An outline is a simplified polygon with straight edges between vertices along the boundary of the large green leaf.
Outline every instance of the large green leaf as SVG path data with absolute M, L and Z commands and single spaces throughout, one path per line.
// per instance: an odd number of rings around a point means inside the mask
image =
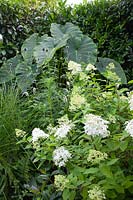
M 18 86 L 24 93 L 30 85 L 35 81 L 35 76 L 36 78 L 37 73 L 34 73 L 35 70 L 32 65 L 27 64 L 26 62 L 21 62 L 23 63 L 19 63 L 16 68 L 15 72 L 16 74 L 16 78 Z
M 40 44 L 34 48 L 34 56 L 37 64 L 40 66 L 50 61 L 53 57 L 56 51 L 61 48 L 65 46 L 67 42 L 68 38 L 68 36 L 67 35 L 63 36 L 63 39 L 58 40 L 58 41 L 51 37 L 43 37 L 42 43 L 41 41 Z
M 15 79 L 15 69 L 18 63 L 21 62 L 22 59 L 20 55 L 18 55 L 8 60 L 4 63 L 0 69 L 0 83 L 4 83 L 9 81 L 13 79 L 14 77 Z
M 83 36 L 80 38 L 72 38 L 68 40 L 68 43 L 66 48 L 65 49 L 65 55 L 69 61 L 71 60 L 76 62 L 79 63 L 83 63 L 81 62 L 88 64 L 95 64 L 97 57 L 97 47 L 95 43 L 94 43 L 92 39 L 87 36 Z
M 36 33 L 33 34 L 28 38 L 25 40 L 21 48 L 21 53 L 25 61 L 29 63 L 30 64 L 32 64 L 33 58 L 33 50 L 36 45 L 37 45 L 39 38 L 38 34 Z
M 73 24 L 68 22 L 69 23 L 67 23 L 64 25 L 62 25 L 54 23 L 51 24 L 51 30 L 50 28 L 51 34 L 57 41 L 63 38 L 64 35 L 68 35 L 70 37 L 68 38 L 73 38 L 78 37 L 76 38 L 81 38 L 83 34 L 81 30 L 80 31 L 79 27 Z
M 120 79 L 122 84 L 127 84 L 127 80 L 123 69 L 122 68 L 119 63 L 112 59 L 108 58 L 103 58 L 99 57 L 98 60 L 99 62 L 96 63 L 96 66 L 100 73 L 104 75 L 106 78 L 106 74 L 105 72 L 109 70 L 116 74 Z M 114 67 L 111 67 L 111 65 L 109 64 L 113 63 L 114 65 Z M 110 67 L 108 66 L 110 65 Z

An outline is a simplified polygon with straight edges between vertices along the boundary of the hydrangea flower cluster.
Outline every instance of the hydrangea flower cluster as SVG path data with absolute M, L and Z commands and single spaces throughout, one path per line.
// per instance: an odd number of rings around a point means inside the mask
M 55 164 L 55 165 L 60 167 L 65 166 L 67 161 L 71 158 L 71 153 L 66 149 L 62 146 L 54 150 L 53 155 L 53 160 Z
M 97 164 L 106 159 L 107 159 L 108 155 L 105 153 L 103 153 L 99 151 L 92 149 L 90 149 L 88 159 L 87 157 L 87 161 L 92 163 L 93 164 Z
M 82 64 L 79 64 L 73 61 L 69 61 L 68 66 L 68 70 L 70 70 L 73 76 L 74 75 L 75 75 L 81 72 L 82 72 L 81 65 Z
M 107 137 L 109 135 L 108 126 L 109 122 L 101 118 L 101 116 L 99 116 L 92 114 L 87 114 L 86 116 L 85 114 L 84 120 L 85 118 L 85 122 L 84 125 L 85 123 L 84 129 L 86 134 L 92 136 L 92 137 L 97 136 L 99 136 L 103 138 Z
M 128 132 L 131 137 L 133 137 L 133 118 L 131 121 L 130 119 L 127 123 L 126 121 L 126 126 L 125 130 Z
M 54 135 L 56 135 L 54 136 L 58 138 L 56 139 L 61 139 L 67 136 L 68 132 L 72 129 L 74 125 L 73 124 L 68 118 L 66 114 L 65 116 L 62 117 L 58 120 L 59 126 L 58 126 Z
M 54 178 L 54 184 L 57 189 L 58 190 L 63 191 L 65 189 L 66 185 L 69 181 L 70 180 L 66 179 L 67 178 L 63 175 L 55 175 Z
M 88 191 L 89 197 L 91 200 L 101 200 L 106 199 L 103 189 L 102 191 L 99 186 L 95 186 L 93 189 Z
M 69 109 L 73 111 L 78 110 L 76 109 L 82 108 L 80 107 L 86 103 L 86 100 L 84 96 L 83 95 L 75 94 L 73 96 L 72 94 L 70 101 L 70 105 Z
M 18 137 L 25 137 L 23 136 L 27 133 L 24 131 L 19 129 L 15 129 L 16 135 Z
M 132 91 L 129 95 L 129 100 L 128 103 L 129 101 L 129 105 L 131 112 L 133 109 L 133 94 Z
M 32 139 L 33 143 L 36 142 L 41 138 L 47 138 L 50 136 L 44 132 L 44 131 L 39 128 L 34 128 L 32 132 Z
M 69 109 L 72 110 L 76 110 L 80 108 L 81 108 L 82 105 L 86 103 L 86 100 L 84 96 L 82 95 L 80 95 L 81 89 L 80 87 L 73 87 L 73 88 L 70 100 L 70 104 Z
M 89 71 L 96 70 L 96 67 L 94 65 L 90 64 L 88 64 L 86 68 L 86 71 Z

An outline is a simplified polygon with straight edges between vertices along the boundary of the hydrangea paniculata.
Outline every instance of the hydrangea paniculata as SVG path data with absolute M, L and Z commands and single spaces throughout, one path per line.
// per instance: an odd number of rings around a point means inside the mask
M 68 70 L 70 70 L 73 76 L 74 75 L 75 75 L 81 72 L 82 72 L 81 65 L 82 64 L 79 64 L 73 61 L 69 61 L 68 66 Z
M 126 121 L 126 126 L 125 130 L 128 132 L 131 137 L 133 137 L 133 118 L 131 121 L 130 119 L 127 123 Z
M 129 98 L 128 96 L 129 100 L 128 101 L 131 112 L 133 109 L 133 92 L 130 92 L 129 94 Z
M 106 199 L 103 189 L 102 191 L 99 186 L 94 186 L 94 188 L 88 191 L 89 198 L 92 200 L 101 200 Z
M 85 119 L 84 126 L 85 124 L 84 129 L 86 134 L 92 136 L 92 137 L 96 136 L 100 136 L 100 137 L 104 138 L 108 136 L 109 136 L 108 126 L 109 122 L 101 118 L 101 116 L 99 116 L 92 114 L 87 114 L 86 116 L 85 114 L 84 121 Z
M 67 178 L 63 175 L 55 175 L 54 178 L 54 184 L 57 189 L 58 190 L 63 191 L 65 189 L 66 185 L 69 181 L 70 180 L 66 179 Z
M 65 116 L 64 116 L 59 119 L 58 120 L 59 125 L 57 126 L 56 131 L 54 135 L 55 135 L 56 138 L 57 136 L 57 139 L 65 138 L 70 130 L 74 127 L 74 125 L 68 118 L 66 114 Z
M 103 153 L 99 151 L 92 149 L 90 149 L 88 159 L 87 157 L 87 161 L 92 163 L 93 164 L 97 164 L 106 159 L 107 159 L 108 155 L 105 153 Z
M 96 67 L 94 65 L 90 64 L 88 64 L 86 68 L 86 71 L 89 71 L 96 70 Z
M 34 128 L 32 132 L 32 139 L 33 143 L 36 142 L 41 138 L 47 138 L 50 136 L 44 132 L 44 131 L 39 128 Z
M 74 90 L 73 89 L 70 99 L 70 104 L 69 109 L 72 110 L 76 110 L 80 108 L 82 108 L 80 107 L 86 103 L 86 100 L 84 96 L 79 94 L 79 92 Z
M 66 149 L 62 146 L 54 150 L 53 155 L 53 160 L 55 164 L 55 165 L 60 167 L 65 166 L 67 161 L 71 158 L 71 153 Z

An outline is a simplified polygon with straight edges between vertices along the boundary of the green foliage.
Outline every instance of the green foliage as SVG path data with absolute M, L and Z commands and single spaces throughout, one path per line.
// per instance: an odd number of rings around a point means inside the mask
M 16 126 L 17 127 L 21 129 L 24 127 L 26 128 L 26 124 L 22 115 L 19 103 L 18 95 L 18 91 L 12 88 L 8 88 L 4 87 L 0 90 L 0 199 L 11 199 L 13 195 L 21 193 L 21 189 L 20 189 L 24 181 L 28 181 L 29 179 L 29 164 L 30 160 L 26 158 L 28 157 L 24 150 L 18 145 L 16 144 L 17 140 L 15 130 Z M 15 200 L 15 195 L 14 198 Z
M 132 135 L 125 131 L 126 121 L 132 119 L 133 115 L 132 111 L 130 111 L 128 99 L 124 93 L 128 90 L 125 88 L 119 89 L 119 83 L 114 79 L 108 80 L 99 80 L 99 74 L 93 70 L 87 71 L 86 66 L 82 65 L 82 71 L 78 71 L 78 67 L 76 70 L 76 62 L 74 68 L 69 68 L 70 62 L 68 65 L 67 77 L 68 85 L 63 89 L 57 87 L 56 82 L 57 80 L 52 77 L 48 77 L 50 74 L 56 76 L 56 72 L 50 71 L 43 75 L 38 83 L 37 92 L 28 99 L 27 110 L 31 116 L 30 121 L 34 122 L 29 127 L 33 127 L 25 137 L 19 140 L 25 147 L 25 149 L 32 153 L 32 160 L 39 172 L 32 178 L 32 183 L 29 181 L 27 188 L 27 193 L 25 193 L 25 197 L 30 193 L 33 199 L 52 199 L 89 200 L 88 191 L 92 190 L 96 187 L 105 194 L 107 199 L 113 199 L 117 200 L 118 198 L 130 200 L 132 196 L 133 183 L 132 180 Z M 97 136 L 94 137 L 92 133 L 86 133 L 84 125 L 85 121 L 87 118 L 87 114 L 93 114 L 101 117 L 109 122 L 108 127 L 109 131 L 107 137 Z M 62 159 L 58 160 L 58 155 L 56 158 L 59 162 L 55 163 L 53 152 L 62 146 L 70 152 L 72 156 L 68 160 L 63 166 L 58 166 Z M 47 135 L 47 137 L 40 136 L 35 142 L 34 139 L 39 133 L 33 134 L 35 127 L 41 127 Z M 65 98 L 65 103 L 62 102 L 63 95 Z M 101 126 L 97 120 L 98 128 Z M 66 130 L 66 126 L 71 128 Z M 51 66 L 48 70 L 52 70 Z M 63 109 L 65 105 L 67 109 Z M 31 130 L 33 131 L 31 137 Z M 56 180 L 57 176 L 60 178 Z
M 97 50 L 96 46 L 92 40 L 88 36 L 84 36 L 78 27 L 73 25 L 72 23 L 65 23 L 67 24 L 61 26 L 58 24 L 52 24 L 51 27 L 51 35 L 54 37 L 49 37 L 46 35 L 44 35 L 40 37 L 36 33 L 32 35 L 27 39 L 24 42 L 21 49 L 21 53 L 23 58 L 22 62 L 20 62 L 20 56 L 17 56 L 12 59 L 10 59 L 2 65 L 1 70 L 0 68 L 1 73 L 0 77 L 1 81 L 0 83 L 7 82 L 15 78 L 16 75 L 16 78 L 18 86 L 23 92 L 27 90 L 27 89 L 35 80 L 37 75 L 41 72 L 42 72 L 42 66 L 44 66 L 49 62 L 51 61 L 57 51 L 64 47 L 64 53 L 67 60 L 72 60 L 81 63 L 81 62 L 86 63 L 95 64 L 97 56 Z M 60 38 L 58 34 L 58 33 L 60 32 Z
M 83 5 L 75 6 L 74 9 L 69 6 L 65 6 L 65 2 L 59 2 L 57 7 L 48 8 L 46 4 L 43 6 L 34 2 L 23 4 L 22 1 L 7 1 L 3 0 L 5 1 L 0 1 L 0 9 L 1 13 L 0 22 L 0 34 L 2 34 L 4 39 L 3 44 L 0 51 L 0 56 L 2 64 L 5 59 L 13 57 L 19 51 L 22 44 L 25 39 L 31 34 L 36 32 L 40 34 L 50 34 L 50 27 L 51 23 L 64 24 L 69 21 L 76 25 L 78 25 L 84 34 L 88 34 L 94 41 L 98 47 L 99 57 L 108 57 L 113 59 L 122 64 L 122 67 L 126 73 L 128 80 L 132 77 L 132 36 L 132 0 L 117 0 L 113 1 L 103 0 L 94 1 L 89 3 L 84 3 Z M 10 20 L 10 24 L 8 23 Z
M 117 76 L 121 79 L 120 82 L 124 83 L 122 84 L 127 84 L 127 80 L 124 72 L 119 63 L 112 59 L 106 58 L 100 58 L 99 56 L 98 60 L 97 65 L 96 63 L 97 68 L 100 72 L 101 73 L 107 78 L 110 79 L 112 78 L 111 74 L 108 74 L 107 76 L 106 69 L 107 71 L 109 70 L 113 72 L 111 73 L 116 73 Z

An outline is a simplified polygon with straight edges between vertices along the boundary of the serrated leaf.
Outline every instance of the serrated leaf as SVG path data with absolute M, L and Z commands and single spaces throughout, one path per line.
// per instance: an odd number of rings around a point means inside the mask
M 18 63 L 21 62 L 22 59 L 20 55 L 18 55 L 8 60 L 4 63 L 0 69 L 0 83 L 4 83 L 9 81 L 13 79 L 14 77 L 15 79 L 15 69 Z
M 80 38 L 72 38 L 68 40 L 67 47 L 65 49 L 65 54 L 66 58 L 70 61 L 70 60 L 74 61 L 78 63 L 83 63 L 81 62 L 88 64 L 89 64 L 89 63 L 94 65 L 96 61 L 97 57 L 97 49 L 96 45 L 93 41 L 92 39 L 87 36 L 83 36 Z
M 38 33 L 35 33 L 33 34 L 28 38 L 25 40 L 21 48 L 21 53 L 25 61 L 29 63 L 30 64 L 32 64 L 33 58 L 33 50 L 36 45 L 37 45 L 38 39 L 39 38 Z
M 113 173 L 112 175 L 111 168 L 109 166 L 105 165 L 101 165 L 100 168 L 100 172 L 101 170 L 102 174 L 109 178 L 113 178 Z
M 87 169 L 82 173 L 85 174 L 94 174 L 98 172 L 100 170 L 97 168 L 92 168 L 94 167 Z
M 107 165 L 112 165 L 116 163 L 119 159 L 118 158 L 114 158 L 116 159 L 113 159 L 107 162 Z
M 114 68 L 111 68 L 110 66 L 110 70 L 115 73 L 116 73 L 116 74 L 120 79 L 122 84 L 127 84 L 127 80 L 123 69 L 122 68 L 119 63 L 112 59 L 108 58 L 103 58 L 99 57 L 98 60 L 100 61 L 96 63 L 96 66 L 100 73 L 104 75 L 106 77 L 105 73 L 108 69 L 108 65 L 111 63 L 112 63 L 114 64 Z

